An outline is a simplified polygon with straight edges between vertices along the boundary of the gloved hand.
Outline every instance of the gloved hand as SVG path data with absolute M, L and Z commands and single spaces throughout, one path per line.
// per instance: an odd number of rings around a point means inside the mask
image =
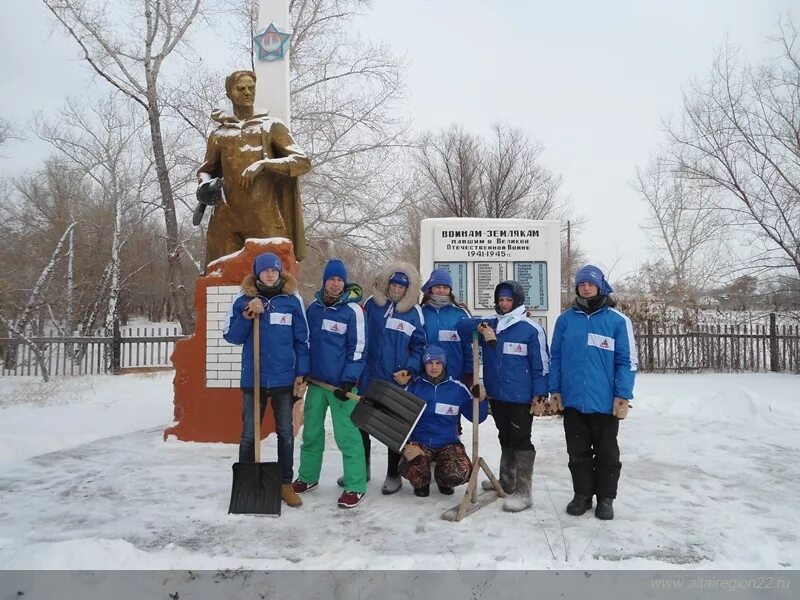
M 243 316 L 248 319 L 254 319 L 256 315 L 260 315 L 264 313 L 264 306 L 262 302 L 259 298 L 252 298 L 245 307 L 243 311 Z
M 488 346 L 494 346 L 497 344 L 497 340 L 496 335 L 493 329 L 486 323 L 480 323 L 477 328 L 477 330 L 483 337 Z
M 552 392 L 550 396 L 548 403 L 552 409 L 556 412 L 563 412 L 564 408 L 560 392 Z
M 412 461 L 419 456 L 424 455 L 424 452 L 420 446 L 416 444 L 412 443 L 407 443 L 404 447 L 402 451 L 403 456 L 405 457 L 408 462 Z
M 297 376 L 294 381 L 293 388 L 293 396 L 295 400 L 299 400 L 303 398 L 306 392 L 307 388 L 307 383 L 305 377 L 301 376 Z
M 613 406 L 612 415 L 616 417 L 621 420 L 625 419 L 627 415 L 629 410 L 632 406 L 627 399 L 615 397 Z
M 546 408 L 545 400 L 543 396 L 534 396 L 531 401 L 530 410 L 530 414 L 531 414 L 537 417 L 541 417 L 545 414 Z
M 393 378 L 398 385 L 405 386 L 411 381 L 412 377 L 411 372 L 405 369 L 401 369 L 393 374 Z
M 339 388 L 334 391 L 334 396 L 340 400 L 345 401 L 352 399 L 346 395 L 349 393 L 353 393 L 357 386 L 351 382 L 342 382 Z
M 476 383 L 470 389 L 472 396 L 480 401 L 484 401 L 486 398 L 486 391 L 483 385 Z

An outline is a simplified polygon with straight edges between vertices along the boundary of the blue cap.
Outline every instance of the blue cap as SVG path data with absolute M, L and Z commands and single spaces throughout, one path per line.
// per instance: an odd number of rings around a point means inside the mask
M 389 280 L 389 284 L 393 284 L 392 283 L 401 285 L 405 287 L 409 287 L 409 278 L 405 273 L 401 272 L 396 272 L 392 274 Z
M 497 294 L 498 298 L 504 297 L 513 299 L 514 295 L 512 286 L 507 284 L 501 284 L 498 289 Z
M 332 258 L 326 264 L 323 273 L 322 280 L 323 286 L 327 280 L 332 277 L 338 277 L 347 282 L 347 270 L 344 264 L 340 259 Z
M 600 295 L 606 296 L 613 292 L 613 288 L 608 284 L 602 271 L 597 267 L 593 265 L 586 265 L 579 270 L 576 274 L 575 279 L 576 292 L 579 284 L 584 283 L 591 283 L 597 287 Z
M 432 272 L 427 282 L 422 287 L 422 292 L 428 292 L 433 286 L 440 285 L 444 285 L 452 289 L 453 287 L 452 275 L 447 271 L 443 269 L 434 269 Z
M 280 259 L 275 253 L 265 253 L 256 257 L 253 271 L 257 278 L 261 272 L 269 268 L 276 269 L 279 273 L 282 272 L 282 264 Z
M 425 350 L 423 357 L 423 364 L 433 361 L 440 361 L 446 367 L 446 356 L 445 352 L 441 347 L 434 345 L 428 345 Z

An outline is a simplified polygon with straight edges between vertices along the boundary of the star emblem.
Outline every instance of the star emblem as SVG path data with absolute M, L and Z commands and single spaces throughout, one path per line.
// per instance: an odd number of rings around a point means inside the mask
M 293 32 L 281 30 L 272 21 L 265 29 L 257 33 L 253 38 L 258 50 L 258 57 L 260 60 L 273 61 L 283 59 L 288 49 L 288 44 Z

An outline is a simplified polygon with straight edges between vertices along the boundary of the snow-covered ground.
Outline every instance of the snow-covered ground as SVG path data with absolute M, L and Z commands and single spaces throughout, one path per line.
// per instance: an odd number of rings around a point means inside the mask
M 172 419 L 172 372 L 151 375 L 105 376 L 59 379 L 48 384 L 24 378 L 0 378 L 0 565 L 5 569 L 426 569 L 800 569 L 800 377 L 793 375 L 642 375 L 637 381 L 635 408 L 621 427 L 622 471 L 615 521 L 601 522 L 590 512 L 576 519 L 563 511 L 572 493 L 561 422 L 558 418 L 538 419 L 534 425 L 537 458 L 534 479 L 534 509 L 518 514 L 503 513 L 499 501 L 456 524 L 439 519 L 440 513 L 462 498 L 463 487 L 453 496 L 414 497 L 407 481 L 400 493 L 386 498 L 380 494 L 386 450 L 380 446 L 374 453 L 374 476 L 363 504 L 352 511 L 336 508 L 340 459 L 330 435 L 320 487 L 306 496 L 300 509 L 284 508 L 280 519 L 227 515 L 235 445 L 162 442 L 162 430 Z M 481 428 L 482 454 L 495 469 L 500 455 L 491 418 Z M 277 443 L 273 435 L 264 442 L 265 460 L 274 460 Z

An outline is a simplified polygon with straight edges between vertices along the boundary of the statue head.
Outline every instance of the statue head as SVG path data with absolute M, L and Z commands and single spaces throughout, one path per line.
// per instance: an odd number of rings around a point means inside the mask
M 232 102 L 234 106 L 245 106 L 252 107 L 254 103 L 255 95 L 256 74 L 252 71 L 248 70 L 240 70 L 232 73 L 226 77 L 225 83 L 226 95 Z

